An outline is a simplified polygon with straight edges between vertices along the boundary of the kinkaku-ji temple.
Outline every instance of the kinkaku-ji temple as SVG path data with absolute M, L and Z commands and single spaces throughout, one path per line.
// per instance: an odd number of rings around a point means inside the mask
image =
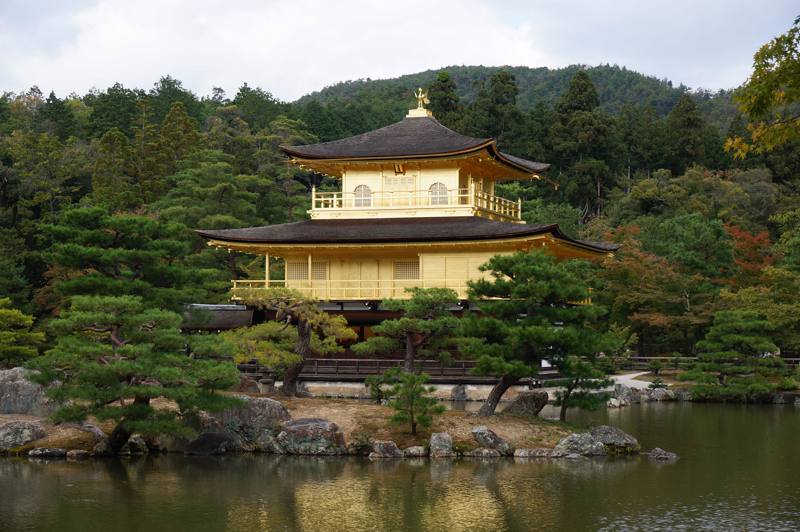
M 198 231 L 211 246 L 265 257 L 264 279 L 232 280 L 233 288 L 260 289 L 283 285 L 323 302 L 327 311 L 343 314 L 362 339 L 370 335 L 369 327 L 391 315 L 379 306 L 383 299 L 408 297 L 407 287 L 442 287 L 452 289 L 465 301 L 468 281 L 486 275 L 478 269 L 493 255 L 542 248 L 560 258 L 600 259 L 612 253 L 618 246 L 574 239 L 561 232 L 557 224 L 531 225 L 522 220 L 521 201 L 512 201 L 495 195 L 495 184 L 515 180 L 541 179 L 549 164 L 530 161 L 501 152 L 494 138 L 475 138 L 461 135 L 440 124 L 424 106 L 426 96 L 419 90 L 417 107 L 410 110 L 404 120 L 379 129 L 336 141 L 300 146 L 281 146 L 290 164 L 340 180 L 341 189 L 332 193 L 312 190 L 308 221 L 239 229 Z M 283 261 L 282 279 L 269 278 L 270 264 Z

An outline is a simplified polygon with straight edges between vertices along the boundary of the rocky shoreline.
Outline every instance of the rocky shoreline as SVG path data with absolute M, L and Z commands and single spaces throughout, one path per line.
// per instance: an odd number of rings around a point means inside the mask
M 169 436 L 149 438 L 135 433 L 118 454 L 127 456 L 169 452 L 203 456 L 247 452 L 311 456 L 363 456 L 373 460 L 429 457 L 433 459 L 497 459 L 508 456 L 518 460 L 533 459 L 581 459 L 589 457 L 629 456 L 641 453 L 641 447 L 636 438 L 614 427 L 601 425 L 583 433 L 572 433 L 560 439 L 554 447 L 518 448 L 487 426 L 481 425 L 471 428 L 471 445 L 455 444 L 449 432 L 433 432 L 424 445 L 412 445 L 402 449 L 392 440 L 373 438 L 363 434 L 347 439 L 335 422 L 318 417 L 293 418 L 286 406 L 274 398 L 239 395 L 242 406 L 215 414 L 204 414 L 200 419 L 196 437 L 191 439 Z M 0 422 L 0 454 L 26 456 L 32 459 L 56 459 L 79 460 L 110 455 L 106 432 L 92 423 L 51 425 L 42 417 L 53 411 L 54 406 L 48 402 L 40 387 L 26 379 L 24 370 L 0 371 L 0 414 L 17 414 L 24 418 Z M 77 442 L 75 447 L 47 445 L 53 442 L 52 431 L 56 427 L 79 435 L 65 440 Z M 673 460 L 678 457 L 655 448 L 649 455 L 652 459 Z M 536 396 L 521 403 L 541 402 Z
M 621 408 L 635 404 L 639 404 L 651 402 L 694 402 L 695 400 L 690 390 L 686 388 L 671 388 L 673 387 L 639 389 L 617 383 L 612 394 L 605 405 L 609 408 Z M 800 406 L 800 393 L 794 392 L 774 392 L 771 397 L 765 404 L 787 404 Z

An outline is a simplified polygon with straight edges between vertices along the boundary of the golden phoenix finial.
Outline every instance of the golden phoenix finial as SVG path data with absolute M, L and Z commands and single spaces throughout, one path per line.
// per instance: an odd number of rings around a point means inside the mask
M 414 94 L 417 100 L 418 104 L 418 109 L 424 109 L 424 105 L 430 103 L 428 97 L 427 92 L 420 87 Z

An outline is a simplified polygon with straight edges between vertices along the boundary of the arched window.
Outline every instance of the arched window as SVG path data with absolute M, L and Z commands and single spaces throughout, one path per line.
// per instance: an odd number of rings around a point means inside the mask
M 430 205 L 448 205 L 448 193 L 447 188 L 444 184 L 440 182 L 436 182 L 430 186 L 429 190 L 430 200 Z
M 360 185 L 355 188 L 354 193 L 355 197 L 354 206 L 357 207 L 371 207 L 371 191 L 369 187 L 365 185 Z

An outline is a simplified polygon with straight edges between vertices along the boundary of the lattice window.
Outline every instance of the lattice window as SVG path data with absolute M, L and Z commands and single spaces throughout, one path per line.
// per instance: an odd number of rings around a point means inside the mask
M 442 182 L 437 182 L 430 186 L 429 191 L 430 197 L 430 201 L 431 205 L 447 205 L 449 201 L 447 188 Z
M 397 280 L 415 280 L 419 279 L 420 270 L 419 263 L 419 259 L 413 260 L 395 261 L 393 269 L 393 278 Z
M 307 260 L 303 262 L 286 262 L 286 276 L 287 280 L 308 280 L 308 265 Z
M 371 189 L 366 185 L 360 185 L 355 188 L 354 193 L 355 197 L 354 206 L 357 207 L 367 207 L 371 206 Z
M 328 276 L 328 262 L 312 262 L 312 280 L 327 280 Z
M 384 176 L 383 188 L 387 191 L 410 191 L 414 190 L 414 175 L 407 175 L 399 174 L 397 175 L 390 175 Z

